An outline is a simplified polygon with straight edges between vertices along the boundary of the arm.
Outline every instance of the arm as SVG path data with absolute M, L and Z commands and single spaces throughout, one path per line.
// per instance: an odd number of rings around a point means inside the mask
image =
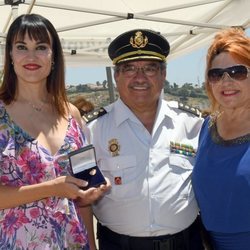
M 55 196 L 66 198 L 75 199 L 78 197 L 80 198 L 89 200 L 88 195 L 80 188 L 86 186 L 88 182 L 69 176 L 62 176 L 52 180 L 37 184 L 30 185 L 18 187 L 12 187 L 5 185 L 0 184 L 0 198 L 1 202 L 0 205 L 0 209 L 15 207 L 24 204 L 43 199 L 48 197 Z
M 90 248 L 90 250 L 96 250 L 95 235 L 93 224 L 93 215 L 92 208 L 91 206 L 87 206 L 79 209 L 80 211 L 81 217 L 82 217 L 87 230 L 88 235 L 88 239 Z
M 18 206 L 49 197 L 55 196 L 63 198 L 78 199 L 81 206 L 86 206 L 94 202 L 104 195 L 112 186 L 107 178 L 107 185 L 102 185 L 98 188 L 90 188 L 84 191 L 80 188 L 87 186 L 87 182 L 83 180 L 75 178 L 71 176 L 62 176 L 52 180 L 37 184 L 30 185 L 18 187 L 12 187 L 5 185 L 0 184 L 0 198 L 1 202 L 0 205 L 0 209 L 4 209 Z

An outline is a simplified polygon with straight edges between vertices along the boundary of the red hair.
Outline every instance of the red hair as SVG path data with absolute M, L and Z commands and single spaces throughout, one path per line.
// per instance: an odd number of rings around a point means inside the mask
M 223 30 L 215 35 L 214 39 L 207 52 L 206 64 L 205 87 L 211 104 L 210 111 L 213 112 L 218 110 L 218 104 L 212 92 L 211 86 L 208 81 L 207 77 L 207 73 L 210 68 L 215 57 L 223 52 L 231 53 L 229 54 L 236 60 L 249 67 L 250 67 L 250 38 L 246 36 L 245 32 L 239 28 L 231 28 L 229 29 Z

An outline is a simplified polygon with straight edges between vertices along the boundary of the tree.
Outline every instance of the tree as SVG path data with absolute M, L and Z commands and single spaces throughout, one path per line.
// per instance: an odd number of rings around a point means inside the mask
M 188 96 L 193 97 L 194 97 L 194 98 L 198 96 L 197 92 L 195 90 L 191 90 L 190 95 Z
M 106 89 L 107 81 L 108 80 L 104 80 L 102 84 L 104 89 Z
M 77 85 L 76 88 L 76 92 L 89 92 L 90 90 L 89 86 L 88 86 L 85 84 L 79 84 L 81 85 Z
M 188 97 L 189 96 L 189 92 L 188 89 L 184 88 L 180 88 L 178 91 L 178 95 L 184 97 Z
M 170 89 L 171 89 L 170 82 L 166 80 L 164 82 L 164 93 L 170 93 L 171 92 Z

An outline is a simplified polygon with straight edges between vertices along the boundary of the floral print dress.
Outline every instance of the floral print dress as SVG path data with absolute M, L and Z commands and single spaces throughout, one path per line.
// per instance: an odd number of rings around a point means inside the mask
M 41 200 L 8 209 L 4 209 L 0 210 L 0 249 L 14 250 L 44 250 L 51 249 L 55 250 L 68 249 L 85 249 L 87 242 L 86 231 L 75 206 L 73 201 L 65 198 L 54 197 L 50 197 Z M 85 145 L 85 139 L 75 119 L 69 118 L 67 131 L 65 136 L 64 143 L 55 155 L 52 155 L 33 138 L 12 121 L 7 113 L 2 101 L 0 101 L 0 184 L 17 187 L 39 183 L 54 179 L 59 176 L 70 174 L 69 162 L 67 154 L 71 151 L 75 150 Z

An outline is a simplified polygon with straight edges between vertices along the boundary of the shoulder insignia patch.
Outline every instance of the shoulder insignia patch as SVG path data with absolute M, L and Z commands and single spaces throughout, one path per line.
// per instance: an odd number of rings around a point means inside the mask
M 98 118 L 99 117 L 100 117 L 107 113 L 107 111 L 103 108 L 99 108 L 101 109 L 96 109 L 90 112 L 89 112 L 83 116 L 81 117 L 86 121 L 84 122 L 88 123 Z
M 178 103 L 178 107 L 179 109 L 192 114 L 198 117 L 202 117 L 200 116 L 202 115 L 200 110 L 197 108 L 192 107 L 184 104 L 182 103 Z

